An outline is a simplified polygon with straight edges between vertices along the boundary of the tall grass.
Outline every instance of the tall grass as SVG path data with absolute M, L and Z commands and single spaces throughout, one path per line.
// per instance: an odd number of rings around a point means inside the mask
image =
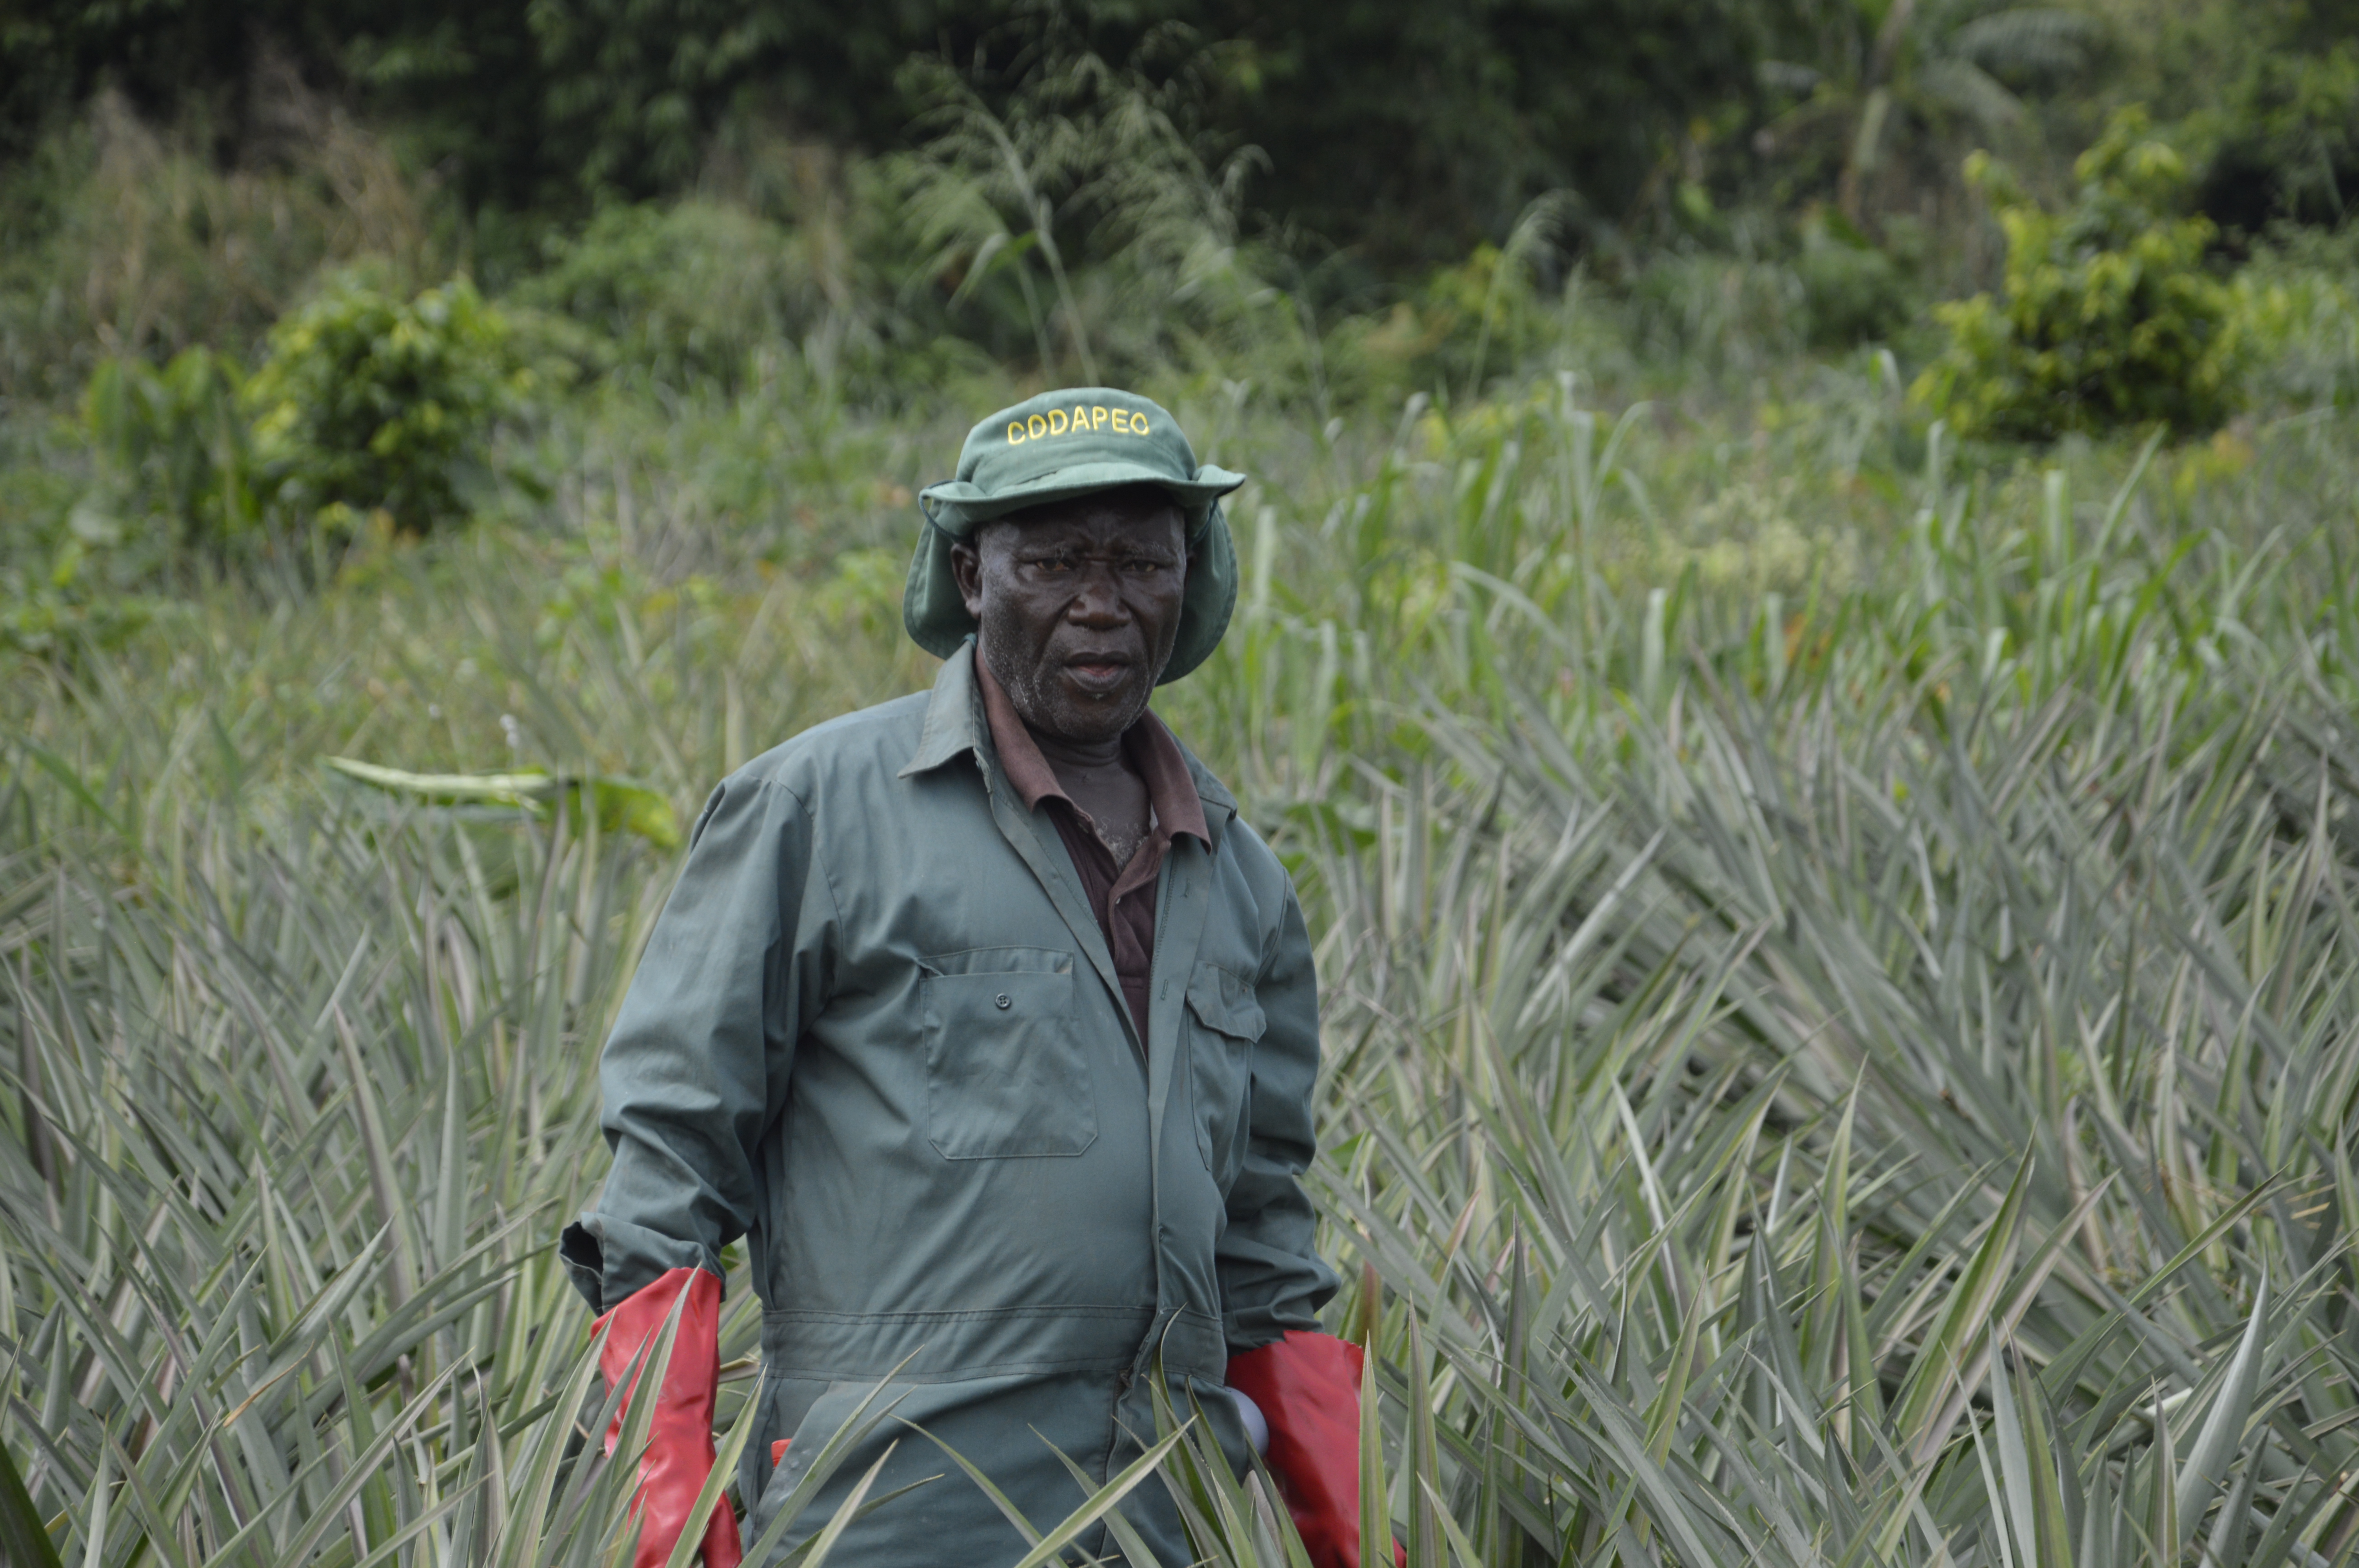
M 1186 408 L 1207 449 L 1266 476 L 1236 512 L 1245 594 L 1223 654 L 1169 694 L 1173 722 L 1230 775 L 1294 870 L 1317 935 L 1325 1003 L 1323 1244 L 1348 1276 L 1330 1325 L 1373 1346 L 1380 1507 L 1416 1563 L 2343 1564 L 2359 1549 L 2351 1125 L 2359 1082 L 2350 452 L 2348 422 L 2317 416 L 2180 454 L 2076 448 L 2049 467 L 1972 469 L 1900 424 L 1873 369 L 1752 442 L 1669 439 L 1654 414 L 1601 415 L 1575 383 L 1543 382 L 1451 413 L 1308 429 L 1234 389 Z M 0 1066 L 0 1441 L 61 1561 L 197 1564 L 612 1562 L 628 1474 L 582 1438 L 603 1423 L 583 1312 L 560 1281 L 549 1242 L 599 1178 L 593 1056 L 673 861 L 592 820 L 402 804 L 331 778 L 318 759 L 634 773 L 689 812 L 718 773 L 799 725 L 927 679 L 896 624 L 898 437 L 854 427 L 807 438 L 824 487 L 856 440 L 881 481 L 832 571 L 760 571 L 727 509 L 585 436 L 543 522 L 355 559 L 343 583 L 300 598 L 209 589 L 123 646 L 16 669 L 0 809 L 0 999 L 15 1049 Z M 1295 1561 L 1261 1481 L 1234 1482 L 1182 1433 L 1165 1463 L 1216 1563 Z M 723 1442 L 743 1442 L 756 1323 L 741 1277 L 723 1325 Z

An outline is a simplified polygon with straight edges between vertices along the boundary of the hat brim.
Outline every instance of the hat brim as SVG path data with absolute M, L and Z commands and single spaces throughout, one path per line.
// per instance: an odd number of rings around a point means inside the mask
M 1141 464 L 1119 460 L 1091 462 L 1059 470 L 1002 491 L 987 492 L 969 481 L 948 481 L 930 485 L 920 493 L 919 503 L 935 528 L 961 539 L 983 524 L 1026 509 L 1100 492 L 1140 484 L 1152 485 L 1170 492 L 1181 509 L 1191 537 L 1201 530 L 1220 499 L 1244 484 L 1245 476 L 1208 465 L 1201 466 L 1192 481 L 1175 480 L 1168 472 Z
M 1178 680 L 1200 665 L 1219 643 L 1231 619 L 1238 592 L 1238 569 L 1232 537 L 1216 497 L 1243 480 L 1216 470 L 1201 470 L 1232 481 L 1207 501 L 1201 527 L 1191 529 L 1190 565 L 1179 628 L 1170 659 L 1158 680 L 1158 686 Z M 990 517 L 978 517 L 955 535 L 945 523 L 924 530 L 918 543 L 905 588 L 904 618 L 908 635 L 929 653 L 946 659 L 978 628 L 958 589 L 950 558 L 952 544 Z M 1045 495 L 1005 508 L 994 516 L 1060 497 Z M 1092 483 L 1069 492 L 1076 495 L 1108 486 Z M 1122 468 L 1129 465 L 1107 464 L 1092 468 Z M 1152 480 L 1170 489 L 1171 481 Z

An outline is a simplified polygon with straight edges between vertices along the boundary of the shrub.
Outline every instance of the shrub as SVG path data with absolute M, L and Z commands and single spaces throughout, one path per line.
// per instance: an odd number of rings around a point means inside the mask
M 383 510 L 404 533 L 421 534 L 466 512 L 466 499 L 489 479 L 489 443 L 496 423 L 516 408 L 529 374 L 518 366 L 510 321 L 462 278 L 423 292 L 405 302 L 348 277 L 285 319 L 269 335 L 267 356 L 245 390 L 260 481 L 283 517 L 322 522 L 346 532 L 360 514 Z
M 119 647 L 170 605 L 151 596 L 118 592 L 106 584 L 91 582 L 90 557 L 82 538 L 69 536 L 48 572 L 27 571 L 16 566 L 0 568 L 0 649 L 64 664 L 91 650 Z
M 2253 353 L 2255 395 L 2272 404 L 2305 408 L 2359 406 L 2359 227 L 2347 227 L 2337 234 L 2305 229 L 2282 229 L 2277 243 L 2262 248 L 2235 278 L 2239 329 Z
M 119 93 L 102 93 L 83 122 L 64 124 L 0 171 L 0 397 L 67 396 L 104 355 L 140 355 L 158 362 L 198 344 L 244 356 L 258 345 L 278 311 L 323 265 L 342 265 L 364 253 L 397 267 L 424 267 L 429 245 L 423 184 L 406 174 L 390 146 L 296 88 L 272 84 L 265 94 L 275 126 L 224 166 L 201 114 L 166 129 L 145 123 Z
M 1803 280 L 1796 269 L 1750 257 L 1699 251 L 1658 256 L 1631 278 L 1625 297 L 1635 349 L 1642 362 L 1662 362 L 1711 376 L 1752 376 L 1802 348 L 1810 317 Z
M 2211 429 L 2233 410 L 2236 349 L 2231 289 L 2205 266 L 2215 229 L 2207 218 L 2180 215 L 2190 182 L 2186 163 L 2172 147 L 2150 136 L 2141 110 L 2116 114 L 2104 136 L 2074 165 L 2080 189 L 2069 211 L 2050 214 L 2022 192 L 2005 168 L 1979 152 L 1967 161 L 1968 180 L 1993 199 L 2007 245 L 2003 297 L 1984 294 L 1936 308 L 1950 347 L 1916 384 L 1916 397 L 1944 414 L 1962 434 L 2045 441 L 2068 432 L 2162 423 L 2181 433 Z
M 665 210 L 652 205 L 617 205 L 601 211 L 579 235 L 556 246 L 549 270 L 519 286 L 515 297 L 520 303 L 561 313 L 612 340 L 620 358 L 675 385 L 703 376 L 734 384 L 752 350 L 794 338 L 828 304 L 791 232 L 756 214 L 717 202 L 689 200 Z
M 2255 59 L 2217 107 L 2193 115 L 2187 129 L 2202 154 L 2199 197 L 2202 211 L 2232 228 L 2254 233 L 2280 220 L 2325 226 L 2340 225 L 2351 213 L 2346 195 L 2359 180 L 2359 41 L 2343 40 L 2327 49 L 2272 50 Z
M 244 378 L 235 361 L 201 346 L 181 351 L 159 370 L 135 357 L 110 358 L 96 369 L 84 391 L 82 418 L 99 465 L 100 491 L 92 500 L 120 528 L 145 522 L 136 537 L 171 546 L 218 546 L 251 528 L 258 517 L 251 480 L 250 444 L 238 405 Z
M 1908 275 L 1900 262 L 1832 209 L 1811 213 L 1799 227 L 1801 245 L 1792 265 L 1801 287 L 1807 339 L 1815 347 L 1838 348 L 1889 339 L 1908 322 L 1913 308 Z

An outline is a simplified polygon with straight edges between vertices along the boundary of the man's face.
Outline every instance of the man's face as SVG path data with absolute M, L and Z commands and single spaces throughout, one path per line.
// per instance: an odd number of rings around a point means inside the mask
M 1114 740 L 1137 720 L 1171 655 L 1180 624 L 1188 563 L 1180 513 L 1164 492 L 1135 487 L 1045 505 L 986 525 L 951 550 L 953 571 L 967 609 L 978 622 L 980 654 L 1027 725 L 1046 735 L 1078 743 Z

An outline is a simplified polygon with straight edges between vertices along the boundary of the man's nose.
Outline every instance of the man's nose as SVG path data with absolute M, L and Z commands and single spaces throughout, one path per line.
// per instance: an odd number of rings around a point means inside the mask
M 1069 609 L 1069 616 L 1077 622 L 1088 625 L 1119 625 L 1128 619 L 1128 611 L 1123 600 L 1120 577 L 1110 563 L 1090 562 L 1084 567 Z

